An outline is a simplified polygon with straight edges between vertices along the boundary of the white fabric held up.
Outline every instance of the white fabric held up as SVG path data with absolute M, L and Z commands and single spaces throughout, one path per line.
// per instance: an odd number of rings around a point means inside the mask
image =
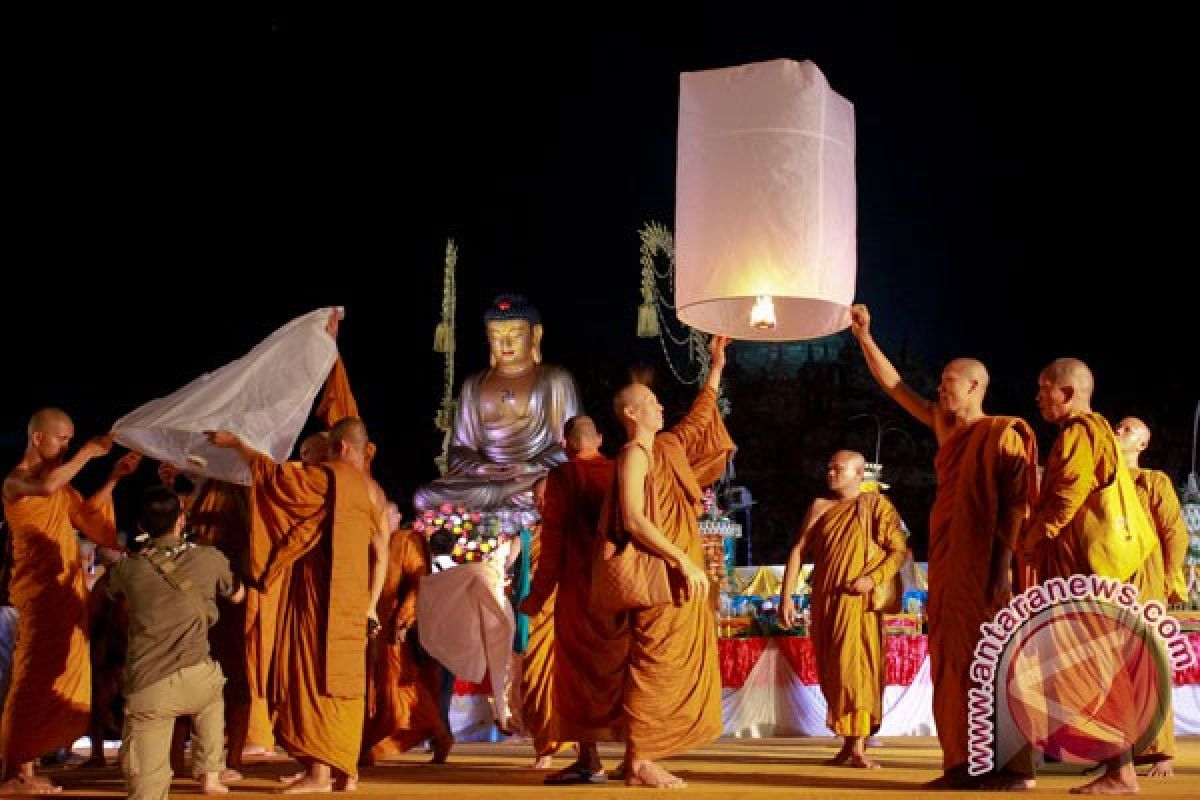
M 218 480 L 250 485 L 249 469 L 234 451 L 213 447 L 203 434 L 207 430 L 228 430 L 240 436 L 246 443 L 281 463 L 289 457 L 317 396 L 337 357 L 336 342 L 324 329 L 334 308 L 323 308 L 295 319 L 273 333 L 245 356 L 195 380 L 166 397 L 155 399 L 119 419 L 111 429 L 117 442 L 148 457 Z

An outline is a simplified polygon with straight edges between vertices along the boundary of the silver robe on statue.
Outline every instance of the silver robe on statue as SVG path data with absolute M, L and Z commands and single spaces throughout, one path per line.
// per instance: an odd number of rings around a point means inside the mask
M 420 511 L 448 503 L 477 511 L 486 511 L 504 508 L 527 509 L 532 508 L 532 485 L 551 468 L 568 460 L 560 444 L 564 423 L 581 412 L 577 389 L 570 373 L 558 366 L 538 365 L 536 381 L 531 393 L 526 414 L 522 417 L 495 422 L 484 422 L 481 413 L 482 405 L 481 390 L 486 371 L 475 374 L 466 379 L 461 389 L 447 454 L 447 474 L 416 491 L 413 504 Z M 506 468 L 518 472 L 515 476 L 494 476 Z

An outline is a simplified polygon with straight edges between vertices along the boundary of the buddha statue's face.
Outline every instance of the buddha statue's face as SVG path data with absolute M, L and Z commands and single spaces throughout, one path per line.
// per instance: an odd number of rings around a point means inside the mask
M 536 345 L 534 329 L 527 320 L 499 320 L 486 322 L 486 327 L 493 366 L 505 372 L 519 372 L 532 367 L 535 363 L 534 350 Z

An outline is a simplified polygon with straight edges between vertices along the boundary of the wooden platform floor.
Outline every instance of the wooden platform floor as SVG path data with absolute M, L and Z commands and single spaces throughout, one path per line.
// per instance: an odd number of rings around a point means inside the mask
M 836 751 L 835 740 L 812 738 L 770 739 L 725 739 L 665 763 L 669 769 L 687 779 L 689 787 L 670 796 L 740 799 L 767 797 L 911 798 L 929 794 L 920 784 L 939 775 L 940 754 L 933 738 L 899 737 L 885 739 L 883 746 L 870 752 L 885 768 L 871 772 L 819 765 Z M 502 743 L 457 745 L 447 765 L 431 766 L 426 753 L 411 753 L 385 765 L 363 768 L 358 794 L 372 797 L 481 799 L 585 797 L 601 800 L 662 795 L 661 791 L 625 787 L 615 783 L 594 786 L 548 787 L 540 783 L 547 772 L 533 770 L 533 753 L 528 744 Z M 1200 739 L 1180 738 L 1175 779 L 1142 780 L 1142 795 L 1154 797 L 1200 797 Z M 65 767 L 48 770 L 48 775 L 63 785 L 69 797 L 124 797 L 119 769 L 112 763 L 106 768 Z M 248 798 L 278 791 L 277 777 L 296 770 L 294 762 L 282 757 L 250 764 L 245 771 L 247 780 L 238 784 L 228 798 Z M 1077 765 L 1051 765 L 1039 776 L 1039 787 L 1027 796 L 1068 796 L 1066 789 L 1088 781 Z M 176 778 L 171 797 L 199 796 L 197 783 Z M 996 793 L 938 792 L 938 798 L 996 797 Z M 619 749 L 605 746 L 601 752 L 610 768 L 619 761 Z M 556 767 L 570 763 L 566 756 L 556 759 Z

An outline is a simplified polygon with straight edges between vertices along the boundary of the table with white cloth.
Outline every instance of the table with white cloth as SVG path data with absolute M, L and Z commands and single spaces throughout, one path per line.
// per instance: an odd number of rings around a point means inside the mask
M 833 736 L 825 724 L 826 705 L 818 684 L 811 640 L 804 636 L 719 638 L 724 734 L 737 737 L 774 736 Z M 932 711 L 932 688 L 927 635 L 886 635 L 887 683 L 883 700 L 884 715 L 879 736 L 931 736 L 936 734 Z M 497 735 L 492 727 L 487 686 L 458 681 L 450 720 L 459 741 L 495 740 Z M 1177 735 L 1200 734 L 1200 633 L 1188 633 L 1187 638 L 1197 658 L 1197 665 L 1174 673 L 1172 686 Z

